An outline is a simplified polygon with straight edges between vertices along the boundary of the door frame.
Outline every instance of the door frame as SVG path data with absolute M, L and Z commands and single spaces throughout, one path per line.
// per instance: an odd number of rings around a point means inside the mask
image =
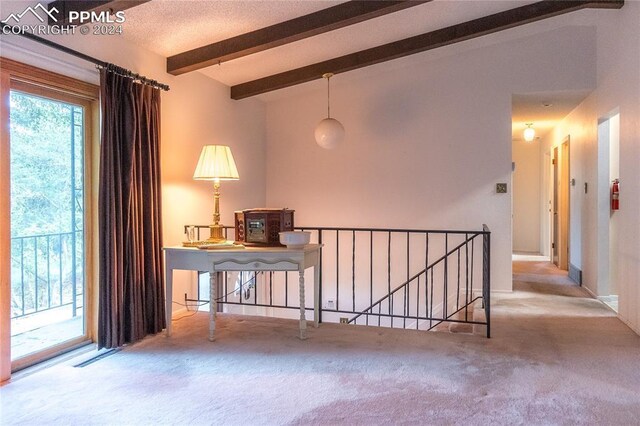
M 10 253 L 11 248 L 10 197 L 10 167 L 9 96 L 12 89 L 66 102 L 73 98 L 73 103 L 80 104 L 84 107 L 85 119 L 85 153 L 84 206 L 85 210 L 84 239 L 86 255 L 85 259 L 85 328 L 86 336 L 82 340 L 95 339 L 97 323 L 97 267 L 97 238 L 91 238 L 97 234 L 98 225 L 95 215 L 97 211 L 97 199 L 94 195 L 97 191 L 99 148 L 99 87 L 95 85 L 78 80 L 56 73 L 5 58 L 0 56 L 0 123 L 0 221 L 0 248 L 3 253 Z M 73 349 L 73 343 L 64 349 L 54 347 L 35 356 L 27 356 L 11 363 L 11 278 L 10 274 L 11 264 L 10 255 L 0 257 L 0 382 L 10 379 L 11 372 L 55 356 L 64 351 Z
M 552 161 L 550 172 L 550 179 L 552 191 L 551 196 L 550 239 L 550 243 L 551 262 L 563 270 L 569 270 L 570 258 L 570 189 L 571 182 L 570 175 L 570 136 L 566 136 L 561 143 L 552 147 L 550 154 Z
M 551 176 L 550 181 L 551 191 L 550 240 L 550 258 L 552 263 L 559 267 L 559 208 L 559 196 L 557 188 L 558 188 L 559 174 L 559 154 L 558 145 L 551 148 Z

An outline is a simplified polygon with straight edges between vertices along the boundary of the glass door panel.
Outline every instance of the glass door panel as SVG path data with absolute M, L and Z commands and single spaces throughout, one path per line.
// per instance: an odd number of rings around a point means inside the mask
M 86 336 L 85 309 L 84 166 L 84 110 L 82 106 L 12 89 L 10 93 L 11 214 L 11 361 L 75 343 Z

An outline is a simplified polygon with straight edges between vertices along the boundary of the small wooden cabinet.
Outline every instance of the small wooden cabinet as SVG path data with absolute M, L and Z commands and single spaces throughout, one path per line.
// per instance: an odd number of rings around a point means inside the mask
M 293 231 L 294 227 L 294 210 L 286 209 L 276 209 L 263 208 L 259 209 L 249 209 L 235 212 L 235 223 L 236 241 L 247 246 L 261 246 L 265 247 L 276 246 L 282 246 L 279 241 L 279 232 L 289 231 Z

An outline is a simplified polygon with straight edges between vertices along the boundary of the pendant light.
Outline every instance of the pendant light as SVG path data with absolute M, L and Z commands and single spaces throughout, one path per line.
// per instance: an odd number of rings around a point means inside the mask
M 335 74 L 331 73 L 326 73 L 322 75 L 327 81 L 327 118 L 320 121 L 317 125 L 314 133 L 317 144 L 324 149 L 335 149 L 342 141 L 345 134 L 345 130 L 342 124 L 337 120 L 330 117 L 330 78 Z
M 527 128 L 524 131 L 523 135 L 526 142 L 530 142 L 534 140 L 535 136 L 535 129 L 532 128 L 533 123 L 526 123 Z

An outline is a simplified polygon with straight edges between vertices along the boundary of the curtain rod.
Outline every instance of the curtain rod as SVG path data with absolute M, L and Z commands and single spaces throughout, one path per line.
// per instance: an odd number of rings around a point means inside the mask
M 116 73 L 139 81 L 143 83 L 166 91 L 171 90 L 169 86 L 138 74 L 126 69 L 82 53 L 67 47 L 30 33 L 22 31 L 14 31 L 14 27 L 0 22 L 0 27 L 2 35 L 7 35 L 3 29 L 8 28 L 8 33 L 21 36 L 34 41 L 84 60 L 95 64 L 99 68 L 105 68 Z

